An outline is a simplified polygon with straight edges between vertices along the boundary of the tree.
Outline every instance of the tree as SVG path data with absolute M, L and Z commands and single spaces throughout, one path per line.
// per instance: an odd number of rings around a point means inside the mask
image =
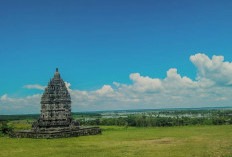
M 1 122 L 0 131 L 4 134 L 6 134 L 10 132 L 11 131 L 13 131 L 13 127 L 10 125 L 9 125 L 7 121 L 3 121 Z

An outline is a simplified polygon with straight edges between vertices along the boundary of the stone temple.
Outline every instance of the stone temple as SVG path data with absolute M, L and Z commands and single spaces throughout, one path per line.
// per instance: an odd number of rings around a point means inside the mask
M 65 83 L 60 76 L 57 68 L 53 78 L 49 82 L 47 87 L 46 87 L 41 99 L 41 112 L 40 116 L 37 121 L 32 124 L 32 130 L 24 130 L 10 133 L 10 137 L 19 137 L 40 138 L 50 138 L 69 137 L 85 135 L 92 135 L 101 133 L 101 129 L 98 127 L 80 127 L 78 121 L 73 120 L 71 113 L 71 98 L 67 88 L 66 89 Z

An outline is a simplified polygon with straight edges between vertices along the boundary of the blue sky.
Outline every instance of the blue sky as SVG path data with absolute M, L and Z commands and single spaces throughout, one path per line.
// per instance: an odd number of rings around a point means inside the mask
M 54 73 L 56 67 L 58 67 L 64 80 L 71 83 L 71 89 L 77 89 L 81 91 L 95 91 L 102 88 L 105 85 L 112 85 L 113 82 L 118 82 L 129 85 L 134 84 L 129 75 L 135 73 L 152 78 L 165 79 L 167 71 L 171 68 L 176 68 L 181 76 L 186 76 L 195 82 L 199 69 L 190 60 L 190 56 L 199 53 L 204 54 L 210 58 L 214 55 L 220 56 L 224 56 L 226 61 L 232 61 L 232 48 L 231 44 L 232 38 L 232 23 L 231 19 L 232 15 L 232 1 L 192 1 L 180 0 L 176 1 L 170 0 L 165 1 L 161 0 L 140 1 L 132 0 L 102 1 L 84 0 L 72 1 L 56 0 L 42 1 L 8 0 L 0 2 L 0 86 L 0 97 L 6 94 L 12 98 L 24 98 L 28 96 L 42 93 L 42 90 L 22 88 L 26 85 L 37 84 L 45 86 Z M 152 108 L 157 106 L 146 106 Z

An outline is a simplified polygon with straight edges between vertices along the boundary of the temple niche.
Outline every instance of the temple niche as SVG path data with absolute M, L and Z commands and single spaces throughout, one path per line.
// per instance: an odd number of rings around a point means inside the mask
M 53 77 L 48 84 L 41 98 L 41 113 L 39 119 L 32 124 L 32 130 L 26 130 L 9 133 L 11 137 L 20 137 L 43 138 L 49 138 L 68 137 L 84 135 L 97 134 L 101 133 L 101 129 L 98 127 L 80 127 L 78 121 L 73 120 L 71 113 L 71 99 L 70 94 L 67 88 L 58 71 L 58 68 L 56 68 L 56 71 Z

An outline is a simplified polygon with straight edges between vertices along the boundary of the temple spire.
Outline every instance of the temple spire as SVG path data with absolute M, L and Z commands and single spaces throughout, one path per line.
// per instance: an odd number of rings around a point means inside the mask
M 54 78 L 56 79 L 60 79 L 60 75 L 58 71 L 58 68 L 56 68 L 56 73 L 55 71 Z

